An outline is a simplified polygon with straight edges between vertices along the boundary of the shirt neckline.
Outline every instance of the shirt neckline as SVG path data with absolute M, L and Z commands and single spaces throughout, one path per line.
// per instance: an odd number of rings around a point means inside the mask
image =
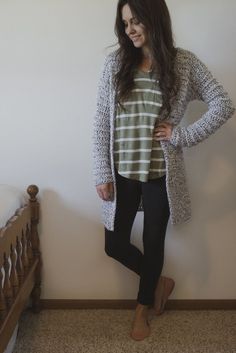
M 137 69 L 138 72 L 146 74 L 149 74 L 153 72 L 153 70 L 146 71 L 140 70 L 142 69 Z

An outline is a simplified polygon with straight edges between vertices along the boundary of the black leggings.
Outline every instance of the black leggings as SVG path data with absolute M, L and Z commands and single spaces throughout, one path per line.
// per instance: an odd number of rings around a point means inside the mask
M 166 190 L 165 176 L 145 182 L 129 179 L 122 176 L 116 172 L 117 190 L 117 203 L 115 219 L 114 231 L 110 231 L 105 228 L 105 250 L 107 254 L 115 259 L 140 276 L 139 289 L 137 299 L 140 304 L 147 305 L 152 305 L 154 301 L 154 296 L 155 288 L 163 267 L 164 257 L 164 248 L 166 229 L 169 217 L 169 207 Z M 137 212 L 141 197 L 142 199 L 144 214 L 143 239 L 143 244 L 144 254 L 136 247 L 130 243 L 131 230 Z

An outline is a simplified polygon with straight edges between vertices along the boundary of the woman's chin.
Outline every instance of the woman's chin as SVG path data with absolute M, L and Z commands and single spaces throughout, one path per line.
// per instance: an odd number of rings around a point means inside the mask
M 133 45 L 137 48 L 140 48 L 144 45 L 141 43 L 137 43 L 139 42 L 135 43 L 133 41 Z

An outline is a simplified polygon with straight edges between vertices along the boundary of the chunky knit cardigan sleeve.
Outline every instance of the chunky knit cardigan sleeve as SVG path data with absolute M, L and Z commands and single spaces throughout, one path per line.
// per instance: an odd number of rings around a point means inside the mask
M 208 110 L 200 119 L 186 127 L 182 127 L 178 126 L 174 127 L 170 141 L 170 143 L 176 147 L 178 146 L 185 147 L 190 147 L 195 145 L 207 138 L 213 133 L 231 117 L 235 110 L 234 106 L 227 93 L 222 86 L 213 76 L 204 63 L 203 64 L 193 52 L 189 52 L 190 68 L 191 66 L 190 75 L 190 82 L 192 93 L 192 100 L 196 99 L 204 101 L 208 106 Z
M 111 76 L 111 57 L 109 54 L 105 59 L 98 83 L 97 102 L 96 111 L 94 119 L 93 132 L 93 173 L 95 185 L 103 184 L 108 183 L 113 181 L 110 163 L 110 108 L 110 100 L 109 100 L 111 88 L 112 81 Z

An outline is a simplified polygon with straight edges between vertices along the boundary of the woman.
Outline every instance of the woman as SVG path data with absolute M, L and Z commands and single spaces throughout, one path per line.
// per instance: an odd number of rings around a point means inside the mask
M 117 260 L 140 276 L 140 282 L 134 319 L 130 336 L 136 340 L 142 340 L 150 334 L 150 328 L 148 320 L 148 308 L 154 306 L 158 315 L 163 312 L 165 303 L 174 286 L 174 280 L 160 276 L 163 267 L 165 235 L 169 216 L 173 225 L 189 220 L 191 214 L 189 196 L 186 184 L 182 147 L 192 146 L 206 139 L 233 115 L 234 108 L 228 95 L 203 63 L 191 52 L 174 46 L 169 12 L 164 0 L 119 0 L 115 27 L 120 49 L 108 55 L 105 61 L 98 88 L 97 107 L 94 126 L 94 174 L 97 193 L 102 200 L 103 220 L 105 227 L 105 250 L 107 254 Z M 188 103 L 196 98 L 207 103 L 208 111 L 194 123 L 186 127 L 179 126 Z M 130 242 L 130 235 L 135 216 L 141 203 L 144 214 L 143 239 L 143 254 Z

